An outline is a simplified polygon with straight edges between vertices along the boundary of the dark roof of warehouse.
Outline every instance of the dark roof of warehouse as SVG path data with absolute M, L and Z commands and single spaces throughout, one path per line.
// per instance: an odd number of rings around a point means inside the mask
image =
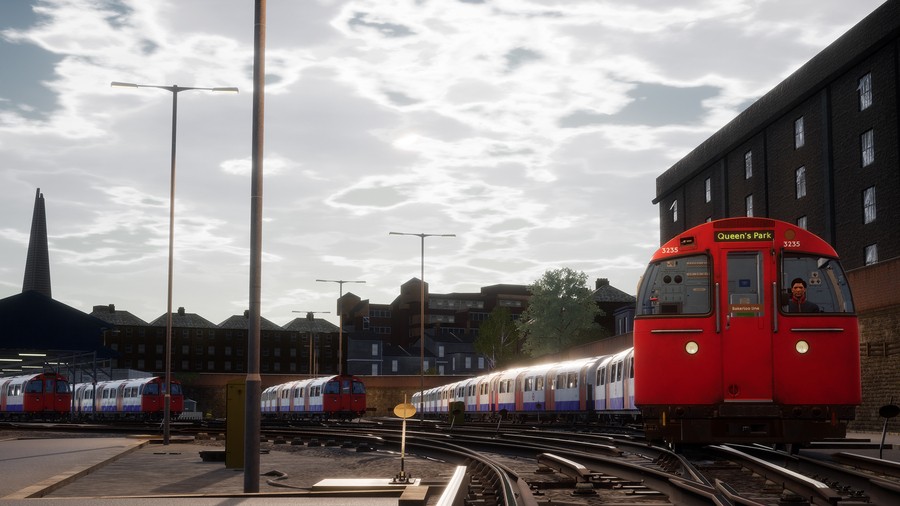
M 110 324 L 55 300 L 34 290 L 30 290 L 0 300 L 0 349 L 96 351 L 103 350 L 102 333 Z
M 314 319 L 312 322 L 305 317 L 300 318 L 296 318 L 281 328 L 285 330 L 298 332 L 329 333 L 339 332 L 339 327 L 323 319 Z
M 219 328 L 226 329 L 230 329 L 249 330 L 249 311 L 247 311 L 242 315 L 234 315 L 219 324 Z M 263 317 L 260 317 L 260 326 L 261 330 L 283 330 L 280 326 Z

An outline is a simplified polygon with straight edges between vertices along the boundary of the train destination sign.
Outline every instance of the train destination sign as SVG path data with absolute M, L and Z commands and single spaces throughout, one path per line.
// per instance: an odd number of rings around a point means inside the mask
M 760 241 L 774 241 L 774 230 L 755 230 L 751 231 L 717 231 L 713 234 L 716 242 L 737 242 Z

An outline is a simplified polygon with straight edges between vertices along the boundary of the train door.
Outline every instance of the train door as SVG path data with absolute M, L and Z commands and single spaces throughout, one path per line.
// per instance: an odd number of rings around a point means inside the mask
M 765 281 L 774 279 L 774 262 L 770 261 L 769 250 L 738 250 L 724 248 L 721 253 L 720 264 L 725 267 L 720 297 L 721 309 L 720 313 L 722 361 L 722 378 L 723 398 L 725 402 L 771 402 L 773 397 L 772 343 L 770 324 L 772 303 L 768 300 L 764 287 L 770 285 Z

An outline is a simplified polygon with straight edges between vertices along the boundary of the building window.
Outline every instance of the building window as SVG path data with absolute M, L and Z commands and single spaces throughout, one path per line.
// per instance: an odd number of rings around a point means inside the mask
M 138 344 L 138 353 L 142 354 L 146 353 L 146 348 L 145 344 L 141 344 Z
M 711 178 L 706 178 L 705 183 L 705 200 L 708 204 L 712 199 Z
M 212 361 L 208 361 L 207 364 L 207 370 L 211 371 L 215 370 L 215 363 Z
M 744 156 L 745 164 L 745 179 L 749 179 L 753 176 L 752 155 L 752 151 L 747 151 Z
M 796 222 L 797 226 L 803 229 L 808 229 L 807 222 L 807 216 L 802 216 L 798 218 Z
M 156 370 L 161 370 L 163 367 L 163 361 L 161 360 L 156 360 L 155 362 L 155 366 Z
M 187 355 L 190 353 L 190 349 L 189 345 L 182 345 L 182 354 Z
M 207 354 L 210 355 L 215 355 L 215 346 L 208 346 L 208 349 Z
M 871 106 L 873 101 L 872 90 L 871 73 L 868 73 L 859 79 L 857 88 L 859 95 L 859 110 L 862 111 Z
M 438 356 L 442 358 L 445 356 L 445 349 L 443 345 L 439 345 L 438 348 Z
M 865 247 L 865 265 L 870 265 L 874 264 L 878 262 L 877 244 L 872 244 Z
M 864 223 L 867 224 L 875 221 L 876 217 L 876 202 L 875 187 L 873 186 L 863 190 Z
M 795 174 L 796 194 L 796 198 L 799 199 L 805 197 L 807 193 L 806 185 L 806 181 L 805 172 L 806 174 L 805 166 L 802 166 L 796 170 Z
M 672 213 L 672 221 L 677 223 L 678 219 L 678 202 L 676 199 L 671 205 L 669 209 Z
M 861 135 L 861 143 L 862 165 L 864 167 L 871 165 L 874 161 L 875 154 L 874 149 L 874 130 L 869 130 Z
M 188 371 L 190 370 L 189 361 L 187 360 L 182 360 L 181 363 L 181 370 L 184 371 Z
M 392 360 L 391 363 L 391 369 L 394 373 L 398 372 L 398 361 L 396 360 Z
M 163 354 L 164 352 L 164 348 L 162 344 L 157 344 L 155 348 L 157 354 Z
M 377 344 L 372 344 L 372 356 L 378 356 L 378 344 L 376 343 Z
M 796 120 L 794 124 L 795 134 L 795 149 L 799 149 L 805 145 L 805 138 L 804 119 L 802 116 Z
M 751 194 L 745 198 L 746 216 L 748 217 L 752 217 L 754 216 L 753 211 L 753 195 Z

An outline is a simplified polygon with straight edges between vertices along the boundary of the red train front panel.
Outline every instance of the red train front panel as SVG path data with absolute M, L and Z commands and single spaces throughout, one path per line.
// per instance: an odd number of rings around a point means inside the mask
M 769 219 L 739 218 L 707 223 L 680 234 L 658 250 L 640 284 L 634 332 L 635 352 L 635 402 L 641 408 L 648 437 L 673 442 L 801 442 L 828 437 L 842 437 L 860 399 L 858 332 L 851 296 L 834 250 L 820 238 L 793 225 Z M 812 312 L 792 313 L 788 293 L 793 280 L 803 280 Z

